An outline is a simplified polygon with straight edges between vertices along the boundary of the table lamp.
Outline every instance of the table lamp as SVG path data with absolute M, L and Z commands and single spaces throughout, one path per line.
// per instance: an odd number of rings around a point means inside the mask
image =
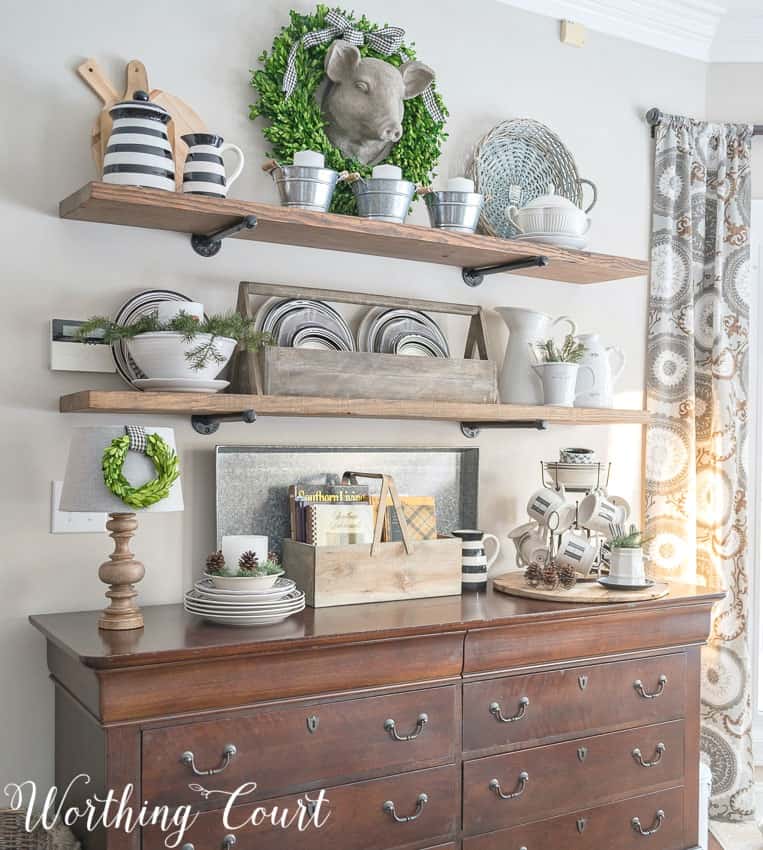
M 143 627 L 143 616 L 135 601 L 138 594 L 134 586 L 145 574 L 144 564 L 134 558 L 129 546 L 138 524 L 136 517 L 137 512 L 183 511 L 182 493 L 176 466 L 174 433 L 172 429 L 135 426 L 110 427 L 88 427 L 75 429 L 72 437 L 61 497 L 60 510 L 70 512 L 104 512 L 110 514 L 106 526 L 115 544 L 113 554 L 99 567 L 99 578 L 110 587 L 105 595 L 111 601 L 98 620 L 98 628 L 112 630 L 136 629 Z

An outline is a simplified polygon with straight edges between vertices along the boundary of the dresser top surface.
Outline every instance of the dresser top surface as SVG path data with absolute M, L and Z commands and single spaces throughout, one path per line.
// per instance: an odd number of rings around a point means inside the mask
M 574 617 L 612 616 L 625 610 L 700 605 L 707 606 L 723 595 L 703 588 L 675 584 L 667 597 L 656 601 L 605 605 L 572 604 L 531 600 L 508 596 L 490 588 L 484 593 L 397 602 L 375 603 L 306 610 L 277 625 L 243 628 L 216 626 L 186 613 L 180 604 L 143 607 L 144 629 L 124 631 L 102 631 L 97 628 L 98 611 L 33 615 L 30 620 L 52 643 L 87 666 L 95 668 L 116 668 L 148 664 L 315 647 L 324 645 L 478 629 L 530 620 L 568 619 Z

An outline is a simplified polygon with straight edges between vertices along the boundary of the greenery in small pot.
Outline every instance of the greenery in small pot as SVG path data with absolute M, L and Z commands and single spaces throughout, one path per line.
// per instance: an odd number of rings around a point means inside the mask
M 583 356 L 586 350 L 586 346 L 577 341 L 573 335 L 567 334 L 560 348 L 553 339 L 548 339 L 543 342 L 536 343 L 536 350 L 541 363 L 579 363 Z
M 608 545 L 611 550 L 618 549 L 638 549 L 642 547 L 652 539 L 644 537 L 642 533 L 635 524 L 632 524 L 627 532 L 622 526 L 616 525 L 612 525 L 613 536 Z
M 95 331 L 102 331 L 104 341 L 110 344 L 119 340 L 129 340 L 143 333 L 168 332 L 181 334 L 185 342 L 191 343 L 200 335 L 208 335 L 209 339 L 203 340 L 184 354 L 192 369 L 199 371 L 211 363 L 224 363 L 225 359 L 214 344 L 217 338 L 233 339 L 242 344 L 247 351 L 256 352 L 266 345 L 272 344 L 271 334 L 256 331 L 253 319 L 245 318 L 236 312 L 212 315 L 201 320 L 181 310 L 174 318 L 167 322 L 161 322 L 156 312 L 141 317 L 131 324 L 119 325 L 107 317 L 94 316 L 77 329 L 77 336 L 84 339 L 92 336 Z
M 267 559 L 260 563 L 256 554 L 252 551 L 245 551 L 239 559 L 238 570 L 234 573 L 227 572 L 225 568 L 225 560 L 220 550 L 209 555 L 206 561 L 206 571 L 208 575 L 238 578 L 247 578 L 279 575 L 284 571 L 276 552 L 270 552 Z

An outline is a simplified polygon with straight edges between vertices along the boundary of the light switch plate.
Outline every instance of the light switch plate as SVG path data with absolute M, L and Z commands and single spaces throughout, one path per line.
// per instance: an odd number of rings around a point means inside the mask
M 51 516 L 50 533 L 54 534 L 61 533 L 106 533 L 105 524 L 107 517 L 107 513 L 66 512 L 59 510 L 63 481 L 51 481 Z
M 586 30 L 584 25 L 566 20 L 561 20 L 560 39 L 562 43 L 579 48 L 585 46 L 586 36 Z

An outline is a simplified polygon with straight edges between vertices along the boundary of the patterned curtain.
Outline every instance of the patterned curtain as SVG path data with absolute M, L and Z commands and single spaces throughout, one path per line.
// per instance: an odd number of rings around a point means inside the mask
M 750 260 L 750 126 L 711 124 L 665 115 L 657 131 L 653 204 L 647 367 L 648 410 L 654 416 L 646 434 L 646 515 L 652 563 L 657 576 L 726 588 L 728 596 L 716 606 L 709 645 L 703 652 L 702 705 L 702 749 L 713 771 L 711 817 L 727 820 L 746 820 L 754 814 L 751 726 L 752 716 L 748 634 L 749 596 L 746 448 L 748 409 L 748 359 Z

